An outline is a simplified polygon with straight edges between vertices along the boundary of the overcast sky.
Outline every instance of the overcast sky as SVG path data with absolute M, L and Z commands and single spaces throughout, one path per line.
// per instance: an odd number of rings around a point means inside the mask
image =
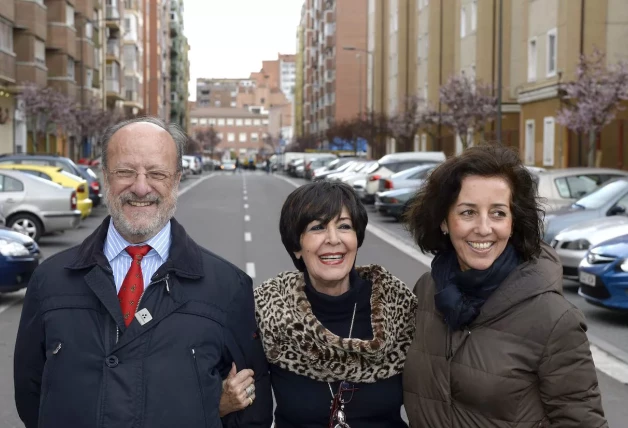
M 278 53 L 287 54 L 296 52 L 296 32 L 300 19 L 300 13 L 303 0 L 184 0 L 184 33 L 188 38 L 191 47 L 190 56 L 190 96 L 193 101 L 195 97 L 196 79 L 200 77 L 216 78 L 221 77 L 248 77 L 251 72 L 260 70 L 262 60 L 275 60 Z

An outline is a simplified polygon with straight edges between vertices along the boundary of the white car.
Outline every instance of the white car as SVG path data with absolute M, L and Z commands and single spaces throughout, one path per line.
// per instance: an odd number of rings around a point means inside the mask
M 578 279 L 578 266 L 590 248 L 600 243 L 616 237 L 628 234 L 628 216 L 624 215 L 617 215 L 603 218 L 598 218 L 580 223 L 562 230 L 551 242 L 551 246 L 555 248 L 563 266 L 563 276 L 566 278 L 576 280 Z
M 368 175 L 363 201 L 367 203 L 374 203 L 375 199 L 375 195 L 379 190 L 379 180 L 383 178 L 387 178 L 395 173 L 420 165 L 431 163 L 439 163 L 445 161 L 445 154 L 442 152 L 401 152 L 386 155 L 379 159 L 377 163 L 377 167 L 373 172 Z

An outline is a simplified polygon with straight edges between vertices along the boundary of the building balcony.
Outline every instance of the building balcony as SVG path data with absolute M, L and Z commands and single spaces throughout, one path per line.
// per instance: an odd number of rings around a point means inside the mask
M 105 18 L 105 22 L 106 26 L 111 28 L 120 29 L 121 16 L 119 10 L 117 6 L 106 6 Z
M 19 85 L 25 84 L 31 82 L 35 84 L 40 87 L 43 87 L 47 85 L 48 69 L 44 66 L 37 65 L 31 62 L 16 62 L 16 84 Z
M 125 93 L 125 98 L 124 102 L 125 106 L 134 107 L 135 107 L 142 110 L 143 106 L 142 100 L 138 91 L 132 90 L 126 90 Z
M 325 47 L 327 48 L 331 48 L 335 46 L 335 37 L 334 35 L 330 35 L 325 37 Z
M 93 16 L 95 4 L 99 0 L 76 0 L 75 9 L 76 12 L 82 15 L 82 16 L 91 20 Z
M 10 1 L 0 1 L 0 16 L 4 17 L 10 21 L 14 21 L 15 19 L 15 9 L 14 2 Z
M 0 83 L 4 83 L 9 84 L 15 83 L 16 79 L 16 55 L 12 53 L 7 53 L 3 51 L 0 51 Z
M 74 81 L 67 78 L 52 77 L 48 76 L 48 85 L 56 90 L 60 93 L 70 98 L 76 99 L 77 93 L 77 86 Z
M 137 0 L 124 0 L 124 5 L 125 11 L 140 11 L 140 2 Z
M 106 94 L 107 98 L 117 100 L 124 100 L 124 97 L 122 93 L 122 87 L 120 79 L 108 78 L 105 83 L 106 83 Z
M 47 19 L 47 8 L 44 6 L 32 1 L 16 0 L 15 3 L 15 28 L 24 29 L 41 39 L 46 41 L 47 35 L 47 28 L 48 24 Z
M 48 23 L 48 32 L 46 46 L 49 49 L 59 50 L 74 58 L 76 57 L 76 30 L 73 28 L 61 23 Z
M 76 44 L 76 49 L 77 55 L 75 59 L 76 61 L 80 62 L 84 65 L 89 68 L 94 68 L 94 61 L 95 51 L 93 43 L 84 39 L 77 39 Z

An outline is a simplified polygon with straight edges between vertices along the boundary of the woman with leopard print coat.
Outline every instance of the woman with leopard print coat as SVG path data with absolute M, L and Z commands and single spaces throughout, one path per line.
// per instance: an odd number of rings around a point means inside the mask
M 317 182 L 300 187 L 287 197 L 281 212 L 280 231 L 282 241 L 298 270 L 283 273 L 265 282 L 255 290 L 256 317 L 265 352 L 271 367 L 271 379 L 276 402 L 275 427 L 345 427 L 374 428 L 407 427 L 400 414 L 403 399 L 401 374 L 414 331 L 413 319 L 417 304 L 416 298 L 406 285 L 379 265 L 355 267 L 357 251 L 362 244 L 368 219 L 366 211 L 351 187 L 343 183 Z

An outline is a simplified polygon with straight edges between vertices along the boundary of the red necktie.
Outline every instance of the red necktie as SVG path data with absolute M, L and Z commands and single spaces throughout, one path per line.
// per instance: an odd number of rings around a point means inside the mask
M 143 277 L 141 267 L 142 258 L 150 251 L 151 247 L 148 245 L 130 246 L 126 247 L 126 251 L 132 258 L 131 265 L 119 291 L 118 296 L 126 327 L 130 324 L 137 309 L 138 302 L 144 290 L 143 282 Z

